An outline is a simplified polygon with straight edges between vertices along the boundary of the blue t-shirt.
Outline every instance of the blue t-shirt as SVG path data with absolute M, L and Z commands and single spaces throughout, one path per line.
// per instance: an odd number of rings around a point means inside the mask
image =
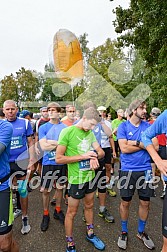
M 121 162 L 121 170 L 126 171 L 140 171 L 151 170 L 151 168 L 150 157 L 148 153 L 145 149 L 144 149 L 139 150 L 139 151 L 131 153 L 122 153 L 120 154 Z M 149 127 L 150 127 L 150 124 L 144 121 L 141 121 L 140 125 L 137 127 L 130 123 L 130 121 L 126 121 L 126 122 L 121 123 L 119 127 L 118 126 L 117 136 L 118 140 L 121 139 L 132 140 L 136 140 L 141 141 L 141 136 L 144 131 Z
M 99 122 L 98 124 L 96 124 L 93 130 L 94 136 L 95 134 L 96 139 L 100 146 L 101 146 L 101 140 L 102 136 L 101 133 L 102 132 L 104 131 L 102 126 Z
M 142 141 L 145 147 L 146 147 L 151 144 L 152 144 L 152 138 L 153 138 L 158 135 L 161 134 L 167 134 L 167 110 L 165 110 L 162 114 L 158 116 L 158 117 L 155 121 L 147 130 L 143 132 L 142 137 Z
M 10 174 L 9 155 L 10 157 L 10 144 L 13 131 L 13 127 L 12 126 L 9 122 L 2 120 L 0 120 L 0 143 L 1 143 L 6 147 L 5 149 L 0 156 L 0 178 L 2 178 L 9 174 Z M 7 189 L 9 186 L 9 178 L 8 180 L 1 184 L 0 187 L 0 191 Z
M 13 133 L 11 141 L 10 154 L 10 162 L 18 161 L 19 160 L 23 160 L 29 158 L 28 146 L 27 141 L 27 137 L 31 136 L 33 133 L 32 127 L 30 123 L 27 119 L 21 118 L 16 118 L 16 120 L 14 121 L 10 121 L 13 127 Z
M 58 141 L 59 135 L 62 129 L 68 127 L 61 122 L 60 122 L 57 124 L 53 124 L 49 122 L 47 123 L 46 123 L 39 128 L 39 140 L 44 138 L 45 139 L 50 140 L 54 140 Z M 57 165 L 55 161 L 56 150 L 51 150 L 53 151 L 44 151 L 44 154 L 42 164 L 45 165 Z

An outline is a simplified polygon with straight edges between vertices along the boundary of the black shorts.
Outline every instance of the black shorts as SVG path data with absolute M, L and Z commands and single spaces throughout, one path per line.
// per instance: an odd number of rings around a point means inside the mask
M 88 182 L 86 182 L 82 184 L 69 184 L 68 187 L 69 188 L 68 191 L 68 196 L 71 197 L 75 199 L 80 199 L 84 198 L 86 194 L 89 194 L 95 191 L 96 191 L 97 188 L 95 180 L 94 179 Z
M 21 178 L 27 175 L 27 168 L 29 163 L 29 159 L 23 159 L 25 160 L 21 160 L 17 162 L 10 162 L 10 167 L 11 175 L 15 176 L 13 175 L 15 175 L 17 179 Z
M 10 188 L 7 189 L 2 191 L 0 191 L 0 235 L 2 235 L 6 234 L 10 232 L 12 228 L 12 224 L 14 219 L 13 212 L 12 198 L 12 194 L 10 190 Z
M 152 183 L 152 172 L 150 169 L 147 174 L 147 171 L 136 172 L 136 171 L 131 172 L 125 171 L 119 171 L 119 180 L 120 194 L 122 198 L 129 198 L 133 196 L 136 189 L 137 189 L 139 197 L 149 199 L 154 196 L 154 187 Z
M 103 148 L 103 150 L 105 153 L 104 160 L 105 158 L 105 164 L 111 164 L 112 152 L 110 147 L 106 147 L 108 148 Z
M 119 140 L 115 141 L 114 142 L 116 155 L 118 156 L 118 152 L 120 152 L 118 141 Z
M 166 188 L 166 192 L 165 197 L 163 201 L 163 206 L 162 221 L 162 232 L 163 236 L 167 238 L 167 186 Z
M 56 180 L 58 184 L 63 185 L 67 181 L 66 172 L 66 165 L 43 165 L 42 170 L 41 183 L 41 187 L 44 188 L 49 189 L 47 188 L 52 189 L 53 184 Z
M 106 193 L 106 175 L 105 160 L 103 159 L 99 160 L 97 161 L 99 161 L 99 165 L 100 165 L 99 169 L 95 170 L 95 176 L 97 188 L 99 193 Z

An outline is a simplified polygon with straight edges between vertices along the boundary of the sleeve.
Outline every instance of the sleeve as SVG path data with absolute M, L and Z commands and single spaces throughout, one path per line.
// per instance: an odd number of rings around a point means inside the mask
M 3 121 L 5 122 L 2 124 L 1 123 L 0 130 L 0 143 L 2 143 L 6 147 L 10 144 L 12 135 L 13 133 L 13 128 L 11 124 L 7 122 Z
M 165 110 L 156 120 L 155 122 L 142 133 L 142 141 L 145 147 L 146 147 L 151 144 L 152 144 L 152 138 L 153 138 L 158 135 L 163 134 L 167 134 L 167 110 Z
M 39 140 L 43 138 L 46 138 L 46 129 L 45 131 L 46 124 L 45 124 L 39 127 L 39 129 L 38 134 L 39 132 L 38 138 L 39 136 Z
M 62 128 L 62 132 L 61 130 L 59 137 L 58 142 L 59 145 L 67 146 L 68 142 L 69 128 L 68 127 L 63 129 Z
M 30 122 L 28 120 L 28 124 L 26 132 L 26 136 L 28 137 L 32 135 L 33 135 L 33 130 Z
M 126 122 L 124 122 L 120 124 L 117 131 L 117 137 L 118 141 L 120 139 L 127 139 L 126 130 L 125 132 L 126 126 Z

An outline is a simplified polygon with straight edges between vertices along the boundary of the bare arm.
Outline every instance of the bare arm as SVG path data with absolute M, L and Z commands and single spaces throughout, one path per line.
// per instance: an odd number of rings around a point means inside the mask
M 152 140 L 153 145 L 156 151 L 160 150 L 159 149 L 159 145 L 158 140 L 155 136 Z M 128 145 L 135 146 L 136 146 L 136 140 L 128 140 Z M 140 149 L 145 149 L 144 145 L 140 140 L 140 143 L 138 147 L 142 148 Z
M 162 160 L 160 156 L 158 154 L 153 145 L 148 145 L 146 148 L 146 149 L 150 155 L 160 171 L 166 176 L 167 176 L 167 160 Z
M 113 154 L 113 157 L 116 158 L 115 146 L 114 141 L 112 136 L 110 136 L 109 139 L 112 150 Z
M 94 142 L 93 145 L 94 150 L 97 152 L 97 158 L 100 159 L 104 157 L 105 153 L 104 152 L 98 143 L 99 142 Z
M 65 156 L 66 148 L 66 146 L 60 145 L 58 145 L 56 151 L 56 163 L 59 164 L 66 164 L 73 163 L 88 159 L 95 159 L 97 158 L 97 154 L 95 152 L 91 151 L 88 152 L 84 154 L 72 156 Z
M 28 168 L 30 168 L 32 170 L 35 168 L 33 166 L 36 161 L 35 154 L 34 156 L 35 152 L 34 145 L 32 136 L 30 136 L 28 137 L 27 138 L 28 145 L 29 149 L 29 157 L 30 155 L 29 159 L 29 163 Z
M 44 138 L 42 139 L 40 139 L 39 142 L 41 147 L 43 151 L 52 150 L 56 148 L 57 148 L 58 142 L 59 141 L 53 140 L 48 140 Z
M 102 129 L 103 127 L 104 132 L 108 137 L 112 135 L 112 132 L 110 128 L 106 125 L 104 121 L 101 121 Z
M 136 152 L 140 150 L 141 150 L 141 148 L 137 146 L 131 145 L 133 144 L 128 144 L 129 141 L 126 139 L 119 139 L 118 142 L 122 153 L 131 153 Z M 136 144 L 136 141 L 135 142 Z

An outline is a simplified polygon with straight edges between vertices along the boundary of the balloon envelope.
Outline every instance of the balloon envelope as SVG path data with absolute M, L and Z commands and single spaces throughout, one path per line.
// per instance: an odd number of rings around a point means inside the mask
M 83 78 L 84 71 L 83 66 L 83 59 L 82 52 L 80 46 L 80 44 L 76 36 L 71 32 L 65 29 L 61 29 L 55 34 L 53 44 L 53 51 L 54 61 L 55 71 L 58 77 L 63 81 L 67 83 L 75 85 L 78 82 Z

